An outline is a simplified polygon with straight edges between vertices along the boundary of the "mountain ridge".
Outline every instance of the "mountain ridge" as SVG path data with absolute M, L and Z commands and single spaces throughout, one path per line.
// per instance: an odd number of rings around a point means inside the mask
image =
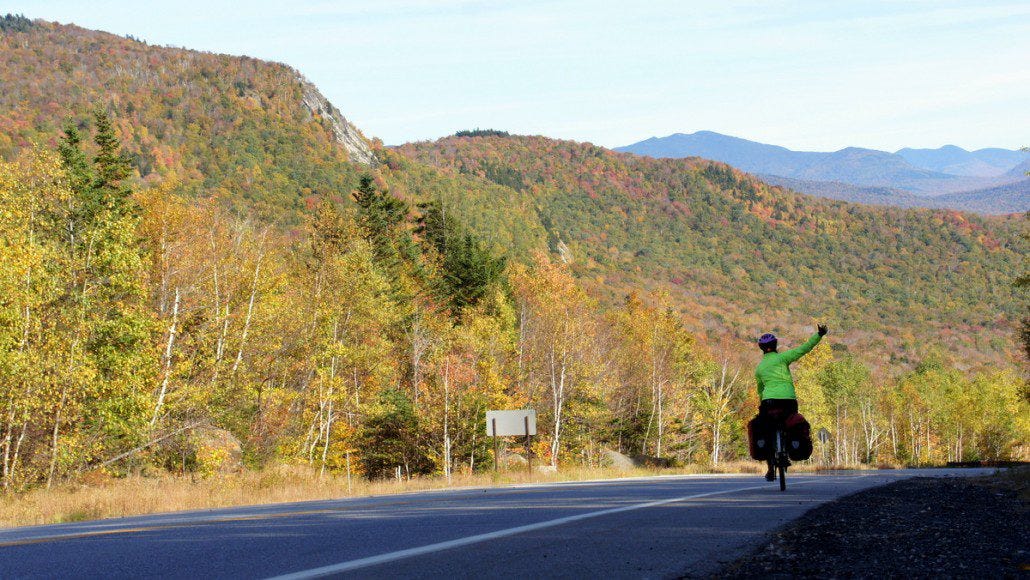
M 1023 152 L 992 148 L 969 152 L 955 146 L 947 146 L 934 150 L 903 149 L 896 153 L 857 147 L 848 147 L 832 152 L 799 151 L 708 131 L 699 131 L 691 134 L 677 133 L 662 138 L 654 137 L 614 150 L 658 158 L 678 158 L 694 156 L 721 161 L 749 172 L 808 183 L 802 191 L 819 197 L 836 188 L 838 195 L 844 195 L 834 182 L 860 188 L 897 191 L 896 205 L 906 207 L 913 205 L 907 195 L 931 196 L 985 190 L 1022 181 L 1008 170 L 1021 159 L 1030 158 Z M 972 209 L 960 202 L 965 198 L 958 196 L 918 205 L 952 207 L 956 209 Z M 979 200 L 976 205 L 979 211 L 1001 213 L 1012 207 L 1008 201 L 992 208 L 989 200 Z M 859 192 L 852 196 L 832 197 L 860 202 L 868 198 L 869 192 Z M 967 175 L 942 172 L 941 168 L 962 169 Z M 893 196 L 887 195 L 881 200 L 889 203 Z M 992 175 L 978 175 L 985 172 L 988 167 Z
M 924 149 L 904 148 L 894 152 L 914 165 L 948 174 L 977 177 L 996 177 L 1004 174 L 1029 157 L 1025 152 L 1000 148 L 986 148 L 970 151 L 958 146 L 949 144 L 935 149 Z

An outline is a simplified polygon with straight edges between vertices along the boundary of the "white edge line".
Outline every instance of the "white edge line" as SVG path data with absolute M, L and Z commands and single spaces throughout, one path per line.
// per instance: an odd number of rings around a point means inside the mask
M 466 537 L 344 562 L 273 577 L 269 580 L 296 580 L 317 578 L 408 558 L 475 544 L 491 540 L 566 524 L 587 519 L 664 505 L 693 499 L 759 489 L 769 489 L 769 484 L 709 492 L 590 512 Z M 801 485 L 815 481 L 794 482 L 792 485 Z

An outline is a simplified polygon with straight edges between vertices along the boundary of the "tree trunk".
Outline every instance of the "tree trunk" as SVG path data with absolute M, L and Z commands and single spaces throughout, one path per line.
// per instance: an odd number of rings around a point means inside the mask
M 657 432 L 656 457 L 661 458 L 663 436 L 664 432 L 663 423 L 663 382 L 659 381 L 657 388 Z
M 420 391 L 419 386 L 421 384 L 422 372 L 422 360 L 430 345 L 430 338 L 422 322 L 422 314 L 416 310 L 416 315 L 409 333 L 409 337 L 411 345 L 410 361 L 411 369 L 411 375 L 410 377 L 413 395 L 413 405 L 415 409 L 418 409 Z
M 556 360 L 555 349 L 552 345 L 550 356 L 552 399 L 554 414 L 554 420 L 553 437 L 551 447 L 551 463 L 553 467 L 557 467 L 558 454 L 560 449 L 560 439 L 562 423 L 562 414 L 564 402 L 564 395 L 567 367 L 567 353 L 563 350 L 559 358 L 561 360 Z
M 62 415 L 67 397 L 67 383 L 62 388 L 62 392 L 58 407 L 56 411 L 52 434 L 51 449 L 51 455 L 46 485 L 47 489 L 51 488 L 56 467 L 58 448 L 58 443 L 59 431 L 62 419 Z
M 898 447 L 896 427 L 896 421 L 895 414 L 891 412 L 890 419 L 890 423 L 889 427 L 891 439 L 892 451 L 893 457 L 896 462 L 898 459 Z
M 238 352 L 230 374 L 230 379 L 234 379 L 241 363 L 246 342 L 249 331 L 258 286 L 259 276 L 263 254 L 264 253 L 260 253 L 256 262 L 252 286 L 240 342 Z
M 443 438 L 444 450 L 443 456 L 444 458 L 444 472 L 449 484 L 451 480 L 451 444 L 449 432 L 449 412 L 450 408 L 449 401 L 449 360 L 445 359 L 444 373 L 443 382 L 445 399 L 444 404 Z
M 324 477 L 327 463 L 327 455 L 331 440 L 331 430 L 333 425 L 334 419 L 332 392 L 332 386 L 330 386 L 329 391 L 328 413 L 326 419 L 325 434 L 322 452 L 321 460 L 320 479 Z
M 520 307 L 518 337 L 517 368 L 517 375 L 516 379 L 518 391 L 522 389 L 522 385 L 524 373 L 524 359 L 526 318 L 527 308 L 524 303 Z
M 172 368 L 172 358 L 174 345 L 177 333 L 178 316 L 180 303 L 180 291 L 178 286 L 176 286 L 174 296 L 174 302 L 172 312 L 172 320 L 168 332 L 168 338 L 164 355 L 164 372 L 150 426 L 150 430 L 152 431 L 159 417 L 162 406 L 164 402 L 168 387 Z
M 841 448 L 843 436 L 841 431 L 840 408 L 838 404 L 836 407 L 835 420 L 835 432 L 836 436 L 834 439 L 834 465 L 841 465 Z
M 28 422 L 26 419 L 21 425 L 20 434 L 14 447 L 13 455 L 12 455 L 10 467 L 11 479 L 13 481 L 14 474 L 16 473 L 20 454 L 20 450 L 25 439 L 27 430 Z
M 713 433 L 713 438 L 712 461 L 713 465 L 718 465 L 720 452 L 721 428 L 721 420 L 716 420 L 714 424 Z
M 345 453 L 345 456 L 347 476 L 348 494 L 352 493 L 352 479 L 351 456 L 351 452 L 349 447 Z

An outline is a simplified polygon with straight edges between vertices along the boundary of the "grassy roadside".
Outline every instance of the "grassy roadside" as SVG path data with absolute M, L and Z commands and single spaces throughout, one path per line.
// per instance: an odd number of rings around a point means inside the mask
M 0 496 L 0 527 L 46 524 L 176 511 L 350 497 L 358 497 L 452 488 L 602 479 L 645 476 L 712 473 L 759 473 L 760 467 L 757 462 L 743 461 L 710 466 L 696 465 L 667 469 L 617 469 L 570 467 L 554 472 L 537 472 L 531 475 L 521 470 L 505 471 L 495 476 L 491 473 L 454 475 L 449 483 L 443 476 L 398 481 L 384 480 L 371 482 L 355 477 L 350 483 L 345 476 L 328 474 L 320 480 L 317 471 L 302 465 L 279 465 L 259 471 L 245 471 L 203 479 L 187 476 L 176 476 L 109 478 L 94 477 L 49 489 L 36 489 L 25 493 Z M 797 472 L 814 472 L 819 466 L 801 464 L 792 469 Z

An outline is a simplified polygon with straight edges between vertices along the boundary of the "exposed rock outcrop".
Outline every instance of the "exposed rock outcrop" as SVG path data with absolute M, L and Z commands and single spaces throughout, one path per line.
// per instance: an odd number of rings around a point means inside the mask
M 319 117 L 328 123 L 336 141 L 346 149 L 352 161 L 374 167 L 379 164 L 368 143 L 358 129 L 346 120 L 337 108 L 324 97 L 315 85 L 300 75 L 298 79 L 302 86 L 304 105 L 312 114 Z
M 633 459 L 626 455 L 611 449 L 601 449 L 601 463 L 603 466 L 621 470 L 626 470 L 634 468 L 635 466 Z
M 243 468 L 242 455 L 242 444 L 230 431 L 212 426 L 203 426 L 194 430 L 190 441 L 196 464 L 196 470 L 205 476 L 237 472 Z

